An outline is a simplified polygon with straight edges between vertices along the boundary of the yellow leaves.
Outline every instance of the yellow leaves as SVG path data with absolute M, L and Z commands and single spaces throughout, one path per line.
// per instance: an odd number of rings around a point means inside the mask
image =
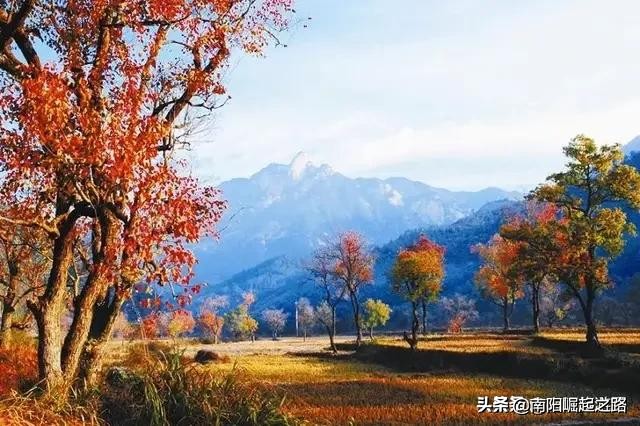
M 442 247 L 430 241 L 425 237 L 421 237 L 419 241 L 414 245 L 401 251 L 397 256 L 391 272 L 392 285 L 395 291 L 401 293 L 410 300 L 416 300 L 423 297 L 434 297 L 440 290 L 441 282 L 444 277 L 444 251 Z

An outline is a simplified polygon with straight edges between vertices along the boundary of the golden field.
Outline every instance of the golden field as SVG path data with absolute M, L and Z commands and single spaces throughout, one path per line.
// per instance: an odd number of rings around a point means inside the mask
M 340 350 L 336 356 L 327 351 L 328 339 L 322 335 L 306 339 L 289 337 L 276 341 L 265 338 L 253 342 L 230 342 L 212 345 L 188 339 L 147 341 L 112 341 L 109 348 L 109 365 L 147 368 L 150 359 L 140 355 L 146 352 L 179 346 L 184 361 L 199 375 L 217 374 L 221 377 L 232 371 L 258 388 L 265 389 L 283 400 L 281 409 L 297 423 L 325 425 L 478 424 L 552 424 L 568 421 L 603 423 L 608 420 L 625 420 L 626 424 L 634 424 L 633 418 L 640 420 L 639 392 L 626 392 L 615 386 L 590 386 L 583 380 L 568 379 L 566 375 L 538 377 L 523 363 L 521 372 L 499 369 L 489 372 L 474 368 L 466 369 L 467 364 L 455 364 L 455 356 L 489 358 L 506 354 L 537 360 L 575 359 L 578 365 L 588 365 L 575 353 L 583 337 L 579 330 L 554 330 L 535 337 L 524 335 L 504 335 L 478 331 L 455 335 L 439 334 L 429 335 L 421 341 L 418 353 L 412 354 L 399 337 L 385 336 L 367 343 L 363 351 L 354 352 L 351 343 L 352 338 L 343 336 L 337 339 Z M 478 396 L 513 396 L 526 398 L 576 396 L 627 396 L 629 401 L 627 414 L 587 414 L 573 413 L 521 416 L 511 413 L 477 413 Z M 0 402 L 0 424 L 19 424 L 9 419 L 31 420 L 27 424 L 70 424 L 99 423 L 100 417 L 87 414 L 57 416 L 46 408 L 29 403 L 9 406 L 6 400 Z M 640 330 L 609 330 L 601 333 L 601 340 L 611 353 L 626 360 L 638 358 L 640 343 Z M 212 350 L 226 358 L 221 362 L 201 366 L 193 361 L 195 353 L 202 349 Z M 446 360 L 447 354 L 454 354 L 453 364 L 435 365 L 424 362 L 434 353 Z M 366 351 L 384 355 L 367 359 L 358 355 Z M 615 368 L 608 366 L 603 370 L 587 370 L 612 375 Z M 401 364 L 406 360 L 418 360 L 411 366 Z M 402 358 L 387 358 L 401 353 Z
M 254 343 L 244 342 L 204 345 L 184 341 L 185 356 L 190 358 L 198 349 L 206 348 L 230 356 L 229 362 L 200 367 L 219 371 L 240 370 L 252 379 L 272 387 L 285 398 L 284 411 L 311 424 L 506 424 L 525 424 L 554 422 L 570 420 L 603 419 L 640 416 L 640 405 L 631 402 L 627 415 L 602 414 L 598 415 L 569 414 L 536 416 L 520 416 L 513 414 L 477 413 L 478 396 L 513 395 L 528 397 L 603 396 L 622 395 L 619 391 L 591 387 L 578 383 L 512 377 L 455 371 L 430 371 L 426 365 L 423 372 L 402 372 L 379 364 L 362 362 L 352 357 L 350 351 L 343 351 L 335 357 L 326 352 L 327 338 L 314 336 L 305 342 L 296 338 L 286 338 L 279 341 L 259 340 Z M 584 336 L 576 330 L 544 332 L 534 339 L 530 336 L 504 336 L 499 334 L 473 333 L 458 335 L 432 335 L 421 342 L 420 351 L 443 351 L 475 353 L 507 351 L 540 356 L 563 356 L 564 347 L 558 348 L 545 344 L 550 340 L 567 343 L 573 341 L 579 343 Z M 605 345 L 640 345 L 640 331 L 605 331 L 600 338 Z M 405 343 L 397 337 L 382 337 L 376 340 L 376 345 L 405 347 Z M 350 339 L 342 336 L 337 342 L 344 344 Z

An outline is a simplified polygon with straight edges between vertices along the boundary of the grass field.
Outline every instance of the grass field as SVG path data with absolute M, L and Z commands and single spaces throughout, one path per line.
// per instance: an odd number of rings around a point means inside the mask
M 398 336 L 384 336 L 356 351 L 350 336 L 337 337 L 339 354 L 327 352 L 328 340 L 325 336 L 306 339 L 289 337 L 276 341 L 265 338 L 252 342 L 230 342 L 212 345 L 189 339 L 149 341 L 112 341 L 108 349 L 108 365 L 147 369 L 152 365 L 148 354 L 180 348 L 183 360 L 198 377 L 224 377 L 233 371 L 248 387 L 238 389 L 260 389 L 283 400 L 281 410 L 304 424 L 334 425 L 469 424 L 555 424 L 565 422 L 572 424 L 604 424 L 608 421 L 621 420 L 623 424 L 640 424 L 640 330 L 611 330 L 601 333 L 601 340 L 607 349 L 606 355 L 596 358 L 586 358 L 581 353 L 583 334 L 575 329 L 541 333 L 536 337 L 523 334 L 505 335 L 479 331 L 456 335 L 434 334 L 423 339 L 417 352 L 412 352 Z M 628 412 L 624 414 L 589 414 L 573 413 L 519 416 L 513 413 L 478 413 L 477 402 L 481 396 L 518 396 L 529 398 L 600 396 L 628 396 Z M 56 417 L 56 413 L 28 402 L 12 407 L 4 406 L 0 400 L 0 424 L 83 424 L 84 414 Z M 213 351 L 222 356 L 221 362 L 202 365 L 193 362 L 196 352 L 203 349 Z M 10 418 L 28 419 L 30 423 L 10 422 Z M 33 369 L 33 359 L 24 367 Z M 100 422 L 98 413 L 93 418 Z
M 253 380 L 269 386 L 286 399 L 283 407 L 286 412 L 311 424 L 534 424 L 565 421 L 583 421 L 589 419 L 599 422 L 616 418 L 640 417 L 640 406 L 635 402 L 639 395 L 610 388 L 589 386 L 578 381 L 539 379 L 528 377 L 506 377 L 514 374 L 490 374 L 424 365 L 406 371 L 393 360 L 387 363 L 362 361 L 348 349 L 334 356 L 326 352 L 327 338 L 313 337 L 304 342 L 296 338 L 287 338 L 277 341 L 265 340 L 207 345 L 184 341 L 186 358 L 191 358 L 198 349 L 209 349 L 229 356 L 229 362 L 197 367 L 222 371 L 241 370 Z M 572 357 L 583 336 L 576 331 L 544 333 L 538 337 L 481 333 L 430 336 L 421 343 L 420 354 L 438 353 L 495 354 L 507 352 L 537 359 Z M 515 414 L 477 413 L 478 396 L 560 397 L 565 396 L 609 396 L 625 394 L 629 397 L 629 409 L 626 415 L 601 414 L 597 415 L 572 414 L 519 416 Z M 616 349 L 616 353 L 635 357 L 640 340 L 640 331 L 602 333 L 601 342 Z M 384 337 L 368 347 L 376 350 L 395 349 L 411 355 L 400 338 Z M 342 348 L 350 349 L 348 336 L 337 339 Z M 628 348 L 629 352 L 621 352 L 619 348 Z M 607 374 L 605 369 L 598 374 Z

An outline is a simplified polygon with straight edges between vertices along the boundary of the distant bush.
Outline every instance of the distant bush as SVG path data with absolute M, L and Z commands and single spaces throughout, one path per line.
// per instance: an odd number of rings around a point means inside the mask
M 197 425 L 285 425 L 295 422 L 281 412 L 282 399 L 277 397 L 270 390 L 251 383 L 237 370 L 227 373 L 220 373 L 200 368 L 196 364 L 186 361 L 182 352 L 174 348 L 167 352 L 163 350 L 148 355 L 146 369 L 117 371 L 108 373 L 103 396 L 104 419 L 110 424 L 127 425 L 178 425 L 182 424 Z

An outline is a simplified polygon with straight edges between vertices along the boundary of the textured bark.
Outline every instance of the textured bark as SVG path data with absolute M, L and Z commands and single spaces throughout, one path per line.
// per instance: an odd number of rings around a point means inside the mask
M 114 219 L 108 212 L 101 212 L 99 216 L 100 236 L 100 249 L 94 254 L 93 265 L 90 273 L 79 295 L 74 302 L 74 314 L 72 323 L 64 341 L 62 349 L 62 367 L 64 375 L 71 379 L 78 376 L 78 370 L 81 358 L 85 349 L 84 345 L 94 346 L 97 342 L 89 342 L 94 315 L 97 303 L 108 303 L 105 297 L 109 284 L 106 274 L 110 269 L 103 264 L 114 260 L 106 258 L 105 254 L 110 250 L 115 249 L 114 245 L 116 240 L 117 226 Z M 97 336 L 99 340 L 101 332 Z M 92 336 L 93 341 L 96 336 Z
M 53 247 L 51 271 L 44 294 L 35 301 L 28 301 L 28 306 L 35 318 L 38 331 L 38 374 L 40 386 L 47 392 L 58 392 L 65 395 L 71 382 L 63 376 L 61 359 L 62 337 L 62 314 L 65 308 L 65 294 L 69 270 L 72 260 L 72 243 L 71 232 L 75 219 L 68 219 L 61 227 L 60 234 L 56 239 Z
M 12 300 L 10 302 L 10 296 L 8 295 L 4 297 L 3 303 L 2 314 L 0 326 L 0 348 L 5 348 L 9 346 L 11 342 L 13 318 L 15 311 Z
M 83 382 L 85 386 L 92 387 L 97 385 L 97 379 L 102 368 L 105 346 L 109 341 L 117 318 L 125 299 L 111 288 L 108 291 L 102 302 L 95 305 L 93 319 L 91 325 L 89 338 L 83 348 L 83 352 L 79 365 L 78 379 Z
M 7 265 L 9 274 L 6 284 L 6 293 L 2 299 L 2 315 L 0 321 L 0 347 L 5 348 L 9 346 L 11 342 L 13 322 L 17 300 L 16 294 L 18 290 L 18 285 L 17 278 L 19 271 L 19 269 L 16 262 L 8 259 Z

